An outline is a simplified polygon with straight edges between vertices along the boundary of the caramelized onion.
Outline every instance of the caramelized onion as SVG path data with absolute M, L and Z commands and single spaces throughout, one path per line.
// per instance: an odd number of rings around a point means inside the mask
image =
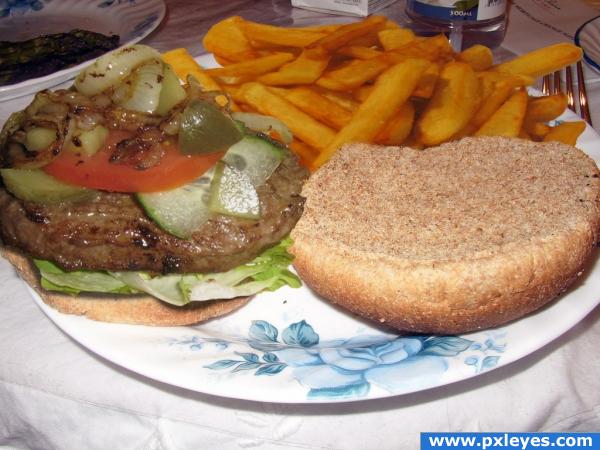
M 96 95 L 115 85 L 128 76 L 137 67 L 148 60 L 160 58 L 160 54 L 155 50 L 150 47 L 138 44 L 125 47 L 108 53 L 102 56 L 91 65 L 87 67 L 79 74 L 75 80 L 75 88 L 81 93 L 88 96 Z

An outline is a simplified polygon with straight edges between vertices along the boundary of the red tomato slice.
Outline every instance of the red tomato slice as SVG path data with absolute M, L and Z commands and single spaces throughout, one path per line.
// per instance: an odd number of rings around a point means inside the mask
M 209 169 L 222 157 L 223 153 L 215 153 L 199 155 L 182 155 L 174 144 L 165 144 L 165 153 L 159 164 L 148 169 L 138 170 L 126 165 L 108 162 L 115 148 L 116 143 L 129 136 L 126 132 L 112 131 L 103 148 L 90 157 L 85 157 L 70 151 L 64 151 L 48 165 L 43 168 L 49 174 L 62 181 L 79 186 L 116 192 L 154 192 L 172 189 L 193 181 Z

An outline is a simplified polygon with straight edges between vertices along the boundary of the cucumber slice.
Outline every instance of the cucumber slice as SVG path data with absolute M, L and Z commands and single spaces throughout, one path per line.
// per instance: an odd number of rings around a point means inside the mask
M 258 136 L 250 135 L 252 136 L 245 136 L 242 140 L 230 147 L 222 159 L 226 163 L 230 166 L 247 173 L 254 187 L 258 187 L 264 183 L 272 174 L 280 164 L 284 156 L 284 150 L 273 143 L 265 139 Z
M 22 200 L 31 201 L 45 204 L 58 203 L 65 201 L 78 201 L 92 198 L 96 196 L 97 191 L 90 189 L 64 183 L 51 176 L 39 169 L 30 170 L 22 169 L 0 169 L 0 173 L 6 189 L 16 197 Z
M 258 219 L 260 216 L 260 204 L 258 195 L 254 186 L 247 172 L 238 169 L 220 160 L 215 167 L 215 173 L 211 185 L 211 194 L 209 202 L 209 209 L 213 212 L 228 215 L 251 219 Z
M 210 218 L 211 212 L 208 207 L 210 192 L 211 180 L 214 170 L 210 170 L 194 181 L 173 190 L 151 193 L 137 193 L 136 197 L 148 215 L 152 219 L 163 229 L 169 233 L 180 238 L 187 239 Z
M 194 231 L 204 224 L 212 214 L 221 214 L 256 219 L 260 218 L 260 206 L 256 189 L 268 179 L 284 158 L 284 150 L 275 144 L 259 136 L 251 135 L 231 146 L 220 162 L 214 168 L 193 182 L 173 190 L 153 193 L 137 193 L 136 197 L 148 215 L 164 230 L 178 237 L 186 239 L 191 237 Z

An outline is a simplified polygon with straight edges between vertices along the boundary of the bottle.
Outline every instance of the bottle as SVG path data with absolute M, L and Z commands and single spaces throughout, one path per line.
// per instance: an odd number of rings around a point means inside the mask
M 476 44 L 481 44 L 493 48 L 498 47 L 504 38 L 506 21 L 507 0 L 406 0 L 406 13 L 413 22 L 413 27 L 417 32 L 433 34 L 441 32 L 448 34 L 451 43 L 455 51 L 459 51 Z

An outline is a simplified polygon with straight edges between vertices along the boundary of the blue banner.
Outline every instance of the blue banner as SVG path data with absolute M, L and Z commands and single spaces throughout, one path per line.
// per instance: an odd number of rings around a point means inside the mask
M 566 449 L 600 449 L 600 433 L 471 433 L 467 432 L 443 433 L 423 432 L 421 436 L 421 450 L 448 449 L 467 449 L 480 450 L 493 449 L 497 450 L 512 449 L 526 450 L 543 448 Z

